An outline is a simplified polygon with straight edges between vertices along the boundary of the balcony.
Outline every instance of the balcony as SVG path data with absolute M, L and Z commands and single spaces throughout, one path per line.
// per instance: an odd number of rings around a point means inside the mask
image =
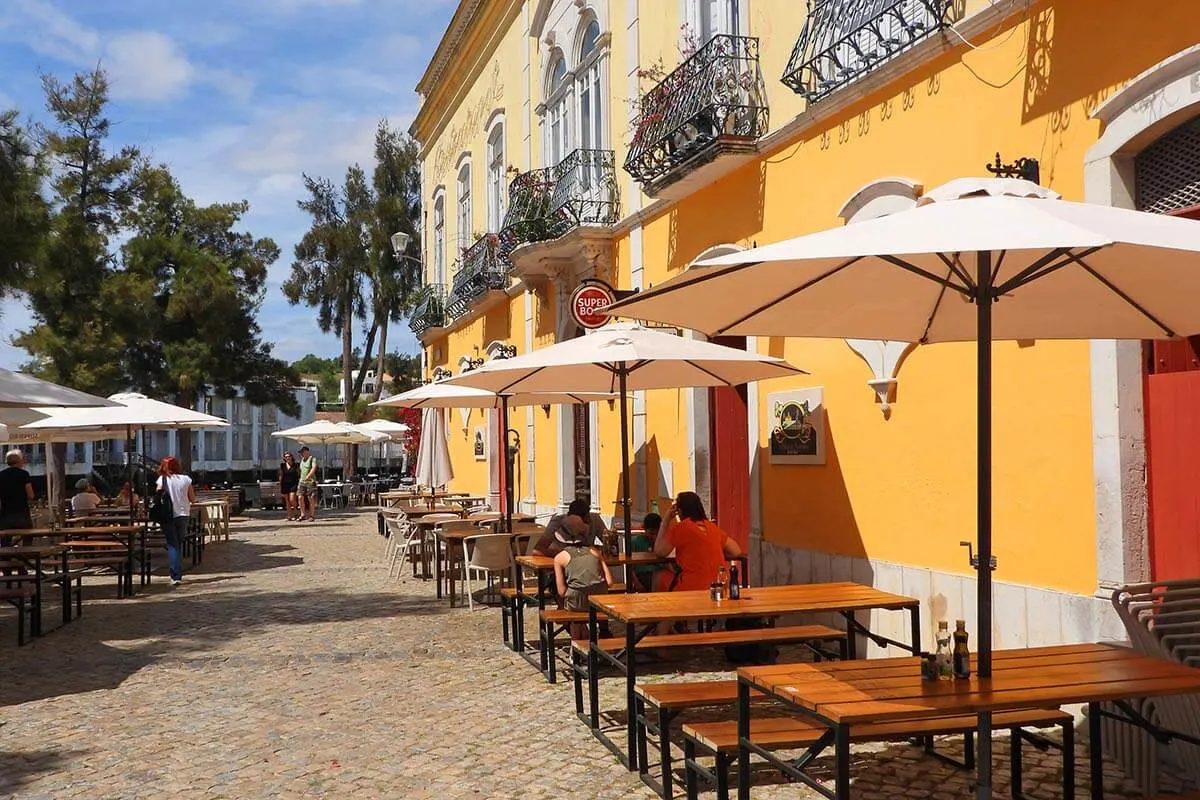
M 521 173 L 510 184 L 508 208 L 500 236 L 500 256 L 506 260 L 519 245 L 557 239 L 583 226 L 612 226 L 619 218 L 617 185 L 615 171 L 615 154 L 611 151 L 577 149 L 553 167 Z
M 641 98 L 639 115 L 624 167 L 652 198 L 660 196 L 663 189 L 680 180 L 700 167 L 724 156 L 742 156 L 741 161 L 755 154 L 757 140 L 766 133 L 769 115 L 758 57 L 758 38 L 716 35 Z
M 484 235 L 463 251 L 459 266 L 452 283 L 452 288 L 445 307 L 446 313 L 450 319 L 466 314 L 478 298 L 493 290 L 503 291 L 509 284 L 507 261 L 500 256 L 500 236 L 490 233 Z
M 901 53 L 949 25 L 954 0 L 808 0 L 808 16 L 781 80 L 810 104 L 818 102 L 839 89 L 864 77 Z
M 446 311 L 445 288 L 442 284 L 428 284 L 421 291 L 421 295 L 410 316 L 409 324 L 413 334 L 419 338 L 431 329 L 440 328 L 446 325 Z

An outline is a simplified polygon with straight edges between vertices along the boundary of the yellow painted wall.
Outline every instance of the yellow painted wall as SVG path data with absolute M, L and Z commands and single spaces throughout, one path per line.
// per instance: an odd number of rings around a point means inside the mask
M 858 188 L 879 177 L 907 176 L 931 188 L 954 177 L 977 174 L 998 149 L 1009 159 L 1028 154 L 1041 160 L 1043 180 L 1071 199 L 1082 197 L 1082 158 L 1100 131 L 1088 115 L 1116 85 L 1200 39 L 1200 17 L 1186 0 L 1157 4 L 1153 12 L 1121 3 L 1072 1 L 1035 6 L 1031 22 L 1004 26 L 975 50 L 946 55 L 773 153 L 684 200 L 643 228 L 643 260 L 650 285 L 674 274 L 705 248 L 727 242 L 762 244 L 840 224 L 836 211 Z M 768 433 L 765 406 L 769 392 L 800 386 L 824 386 L 830 434 L 826 467 L 772 467 L 763 455 L 760 470 L 765 539 L 802 548 L 915 564 L 951 572 L 969 573 L 959 540 L 973 539 L 975 530 L 974 351 L 968 344 L 919 347 L 899 370 L 899 393 L 890 420 L 884 420 L 865 382 L 872 376 L 860 358 L 839 341 L 763 340 L 761 347 L 813 372 L 806 380 L 761 384 L 759 409 L 762 448 Z M 1096 570 L 1088 345 L 1081 342 L 998 345 L 995 369 L 995 540 L 1003 579 L 1089 594 L 1096 589 Z M 649 436 L 676 449 L 681 436 L 671 407 L 651 407 Z M 787 59 L 773 44 L 763 61 Z M 770 0 L 753 11 L 768 19 Z

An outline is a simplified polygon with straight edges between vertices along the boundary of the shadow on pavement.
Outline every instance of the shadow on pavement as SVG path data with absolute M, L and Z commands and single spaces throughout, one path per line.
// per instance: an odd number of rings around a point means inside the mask
M 77 757 L 89 755 L 90 750 L 65 751 L 41 751 L 13 752 L 0 751 L 0 796 L 10 797 L 26 784 L 30 783 L 40 775 L 62 770 Z
M 224 643 L 244 637 L 253 637 L 272 627 L 291 625 L 352 624 L 359 621 L 450 614 L 446 604 L 430 597 L 407 596 L 394 593 L 350 593 L 328 590 L 256 591 L 252 588 L 224 591 L 219 587 L 189 596 L 186 579 L 183 587 L 168 591 L 171 597 L 158 597 L 159 591 L 139 595 L 139 599 L 85 604 L 82 618 L 19 649 L 15 644 L 15 619 L 7 615 L 0 626 L 0 644 L 9 678 L 0 682 L 0 708 L 45 698 L 114 688 L 143 668 L 163 660 L 182 661 L 201 659 Z

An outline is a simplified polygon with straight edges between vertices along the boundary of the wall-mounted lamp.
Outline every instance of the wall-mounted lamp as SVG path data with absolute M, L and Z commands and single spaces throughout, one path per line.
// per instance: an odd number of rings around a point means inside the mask
M 397 255 L 403 254 L 407 247 L 411 239 L 410 234 L 403 232 L 395 232 L 390 237 L 390 241 L 393 252 Z
M 994 163 L 985 165 L 987 171 L 998 177 L 1023 179 L 1040 185 L 1040 169 L 1038 160 L 1034 158 L 1021 157 L 1009 164 L 1002 163 L 1001 154 L 997 151 Z

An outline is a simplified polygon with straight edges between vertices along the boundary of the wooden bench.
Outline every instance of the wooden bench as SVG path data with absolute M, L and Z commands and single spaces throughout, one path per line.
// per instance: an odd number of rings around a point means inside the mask
M 836 642 L 843 659 L 846 652 L 846 632 L 828 626 L 811 624 L 792 626 L 682 634 L 652 634 L 641 637 L 637 649 L 663 649 L 685 647 L 689 648 L 765 644 L 803 644 L 808 646 L 818 659 L 830 655 L 813 644 Z M 582 719 L 590 719 L 583 705 L 583 683 L 588 677 L 588 659 L 589 641 L 575 639 L 572 643 L 572 669 L 577 715 Z M 612 656 L 622 656 L 625 646 L 625 639 L 616 637 L 597 640 L 598 649 Z
M 97 575 L 102 573 L 96 571 L 111 569 L 116 573 L 117 579 L 118 598 L 125 598 L 125 573 L 128 567 L 128 558 L 123 547 L 120 555 L 100 553 L 94 555 L 90 554 L 85 557 L 80 557 L 73 553 L 67 562 L 67 568 L 72 574 L 87 575 Z
M 195 494 L 197 502 L 211 501 L 213 500 L 226 502 L 231 513 L 242 510 L 240 490 L 234 489 L 208 489 L 206 490 L 197 490 Z
M 852 743 L 917 739 L 923 741 L 926 752 L 963 769 L 974 770 L 974 735 L 978 722 L 975 715 L 958 715 L 897 722 L 883 722 L 853 726 L 850 737 Z M 1073 716 L 1056 709 L 1034 709 L 993 714 L 994 729 L 1008 728 L 1013 735 L 1011 792 L 1014 800 L 1021 800 L 1022 743 L 1028 741 L 1043 750 L 1053 746 L 1063 752 L 1063 775 L 1064 797 L 1073 797 L 1074 769 Z M 697 800 L 701 776 L 715 785 L 718 800 L 729 800 L 729 769 L 738 760 L 739 742 L 736 720 L 684 724 L 686 787 L 688 800 Z M 790 717 L 751 718 L 751 738 L 756 746 L 769 750 L 810 748 L 796 763 L 799 768 L 813 760 L 831 741 L 829 728 L 807 719 Z M 959 762 L 935 751 L 932 736 L 964 735 L 964 760 Z M 1026 727 L 1041 728 L 1061 727 L 1062 745 L 1026 731 Z M 715 757 L 715 766 L 711 770 L 697 762 L 697 750 Z
M 33 617 L 34 610 L 32 600 L 36 594 L 36 588 L 31 584 L 24 583 L 7 587 L 0 586 L 0 600 L 10 603 L 17 609 L 18 617 L 18 646 L 23 646 L 26 642 L 27 623 L 30 631 L 36 630 Z
M 542 671 L 549 683 L 556 683 L 557 677 L 558 644 L 557 639 L 558 635 L 564 633 L 571 639 L 570 625 L 585 624 L 589 623 L 589 613 L 557 609 L 544 609 L 539 614 L 539 647 L 541 654 Z M 597 619 L 607 623 L 607 614 L 597 613 Z

